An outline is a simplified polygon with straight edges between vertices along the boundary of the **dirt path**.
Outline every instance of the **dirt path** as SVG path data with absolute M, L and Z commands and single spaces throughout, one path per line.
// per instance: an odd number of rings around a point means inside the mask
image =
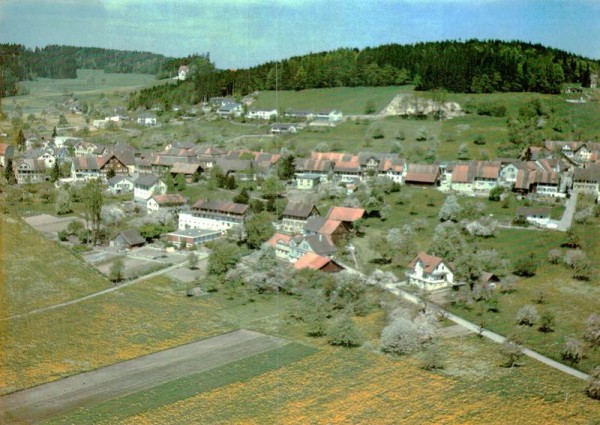
M 247 330 L 237 331 L 138 358 L 21 391 L 0 398 L 0 423 L 36 423 L 85 405 L 91 405 L 115 398 L 134 393 L 193 374 L 205 371 L 260 353 L 284 346 L 288 341 Z
M 181 267 L 187 266 L 187 261 L 182 262 L 174 265 L 157 271 L 123 283 L 117 286 L 111 287 L 98 292 L 87 295 L 83 297 L 57 304 L 41 308 L 24 313 L 2 318 L 0 318 L 0 321 L 17 319 L 44 312 L 67 306 L 91 299 L 108 293 L 116 291 L 142 281 L 161 275 Z M 203 261 L 206 258 L 199 258 L 199 261 Z

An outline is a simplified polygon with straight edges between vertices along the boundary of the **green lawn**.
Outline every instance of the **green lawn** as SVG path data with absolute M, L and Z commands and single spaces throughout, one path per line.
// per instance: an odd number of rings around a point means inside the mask
M 391 86 L 389 87 L 343 87 L 320 89 L 310 89 L 298 91 L 269 91 L 261 92 L 251 107 L 258 108 L 276 108 L 280 110 L 293 109 L 306 109 L 315 111 L 331 109 L 341 110 L 345 115 L 352 114 L 364 114 L 367 102 L 372 101 L 377 112 L 384 108 L 393 98 L 396 94 L 407 93 L 413 90 L 413 86 Z

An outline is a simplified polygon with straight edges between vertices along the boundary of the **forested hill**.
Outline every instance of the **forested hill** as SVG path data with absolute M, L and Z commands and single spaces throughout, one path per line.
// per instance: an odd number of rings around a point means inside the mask
M 112 73 L 135 73 L 158 74 L 163 68 L 163 64 L 173 59 L 159 54 L 135 51 L 127 51 L 97 48 L 50 45 L 43 48 L 28 49 L 21 45 L 9 44 L 0 44 L 0 65 L 2 69 L 4 78 L 0 80 L 0 96 L 17 94 L 17 82 L 37 77 L 58 78 L 76 78 L 78 68 L 99 69 Z
M 416 85 L 417 90 L 444 89 L 454 92 L 469 92 L 484 93 L 497 91 L 558 93 L 563 83 L 580 83 L 585 86 L 589 85 L 590 74 L 598 72 L 600 62 L 538 44 L 518 42 L 468 40 L 464 41 L 427 42 L 408 45 L 390 44 L 372 48 L 358 49 L 342 49 L 290 58 L 276 63 L 271 62 L 247 69 L 220 71 L 195 81 L 196 99 L 202 99 L 213 95 L 244 94 L 257 90 L 285 90 L 342 86 L 379 86 L 412 83 Z

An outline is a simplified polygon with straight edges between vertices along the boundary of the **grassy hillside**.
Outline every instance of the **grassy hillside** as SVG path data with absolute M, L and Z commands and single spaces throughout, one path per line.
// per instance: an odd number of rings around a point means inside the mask
M 2 261 L 5 278 L 2 283 L 3 298 L 6 308 L 2 310 L 2 317 L 25 312 L 77 298 L 112 286 L 110 282 L 90 268 L 83 262 L 55 243 L 46 239 L 38 232 L 17 218 L 5 215 L 0 218 L 0 224 L 2 244 Z
M 252 107 L 258 108 L 303 109 L 316 111 L 320 110 L 335 109 L 341 110 L 345 114 L 364 114 L 367 102 L 372 101 L 377 113 L 390 102 L 396 94 L 412 91 L 412 86 L 389 86 L 387 87 L 343 87 L 320 89 L 310 89 L 298 91 L 267 91 L 261 92 Z
M 154 74 L 117 74 L 105 73 L 101 70 L 78 69 L 76 79 L 57 79 L 39 78 L 33 81 L 26 81 L 18 83 L 30 94 L 3 99 L 3 108 L 6 113 L 13 113 L 17 104 L 21 106 L 25 114 L 40 112 L 54 102 L 63 102 L 67 94 L 71 94 L 81 100 L 99 99 L 108 94 L 124 93 L 153 84 L 159 84 Z

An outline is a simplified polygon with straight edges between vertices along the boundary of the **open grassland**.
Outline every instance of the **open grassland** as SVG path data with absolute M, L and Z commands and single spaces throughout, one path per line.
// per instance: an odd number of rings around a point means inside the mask
M 64 248 L 53 242 L 46 239 L 38 232 L 14 216 L 3 215 L 0 219 L 0 225 L 2 244 L 2 268 L 6 276 L 1 282 L 2 296 L 6 308 L 2 309 L 2 318 L 63 302 L 105 289 L 112 285 L 105 278 L 91 269 L 82 261 L 72 255 Z
M 172 403 L 173 395 L 168 386 L 158 390 L 168 403 L 135 415 L 136 403 L 130 404 L 129 411 L 132 415 L 128 418 L 118 417 L 117 422 L 106 419 L 103 423 L 148 424 L 209 423 L 295 424 L 314 423 L 514 423 L 532 424 L 593 423 L 600 413 L 600 405 L 582 394 L 583 383 L 527 359 L 521 367 L 509 369 L 498 367 L 502 360 L 495 345 L 470 337 L 443 343 L 449 359 L 446 369 L 436 373 L 420 370 L 414 357 L 395 359 L 363 349 L 324 348 L 317 353 L 281 367 L 231 383 L 227 383 L 227 374 L 218 381 L 219 387 L 198 386 L 199 394 Z M 90 409 L 82 418 L 91 419 L 102 410 Z M 152 398 L 143 398 L 138 404 L 150 406 Z M 153 393 L 154 400 L 160 395 Z
M 168 278 L 158 277 L 115 292 L 62 308 L 22 318 L 1 322 L 3 329 L 0 339 L 1 373 L 1 393 L 6 393 L 63 377 L 154 352 L 229 331 L 236 328 L 218 319 L 206 305 L 207 300 L 186 298 Z
M 311 110 L 315 112 L 323 110 L 334 109 L 340 110 L 346 115 L 356 115 L 365 114 L 365 109 L 367 102 L 371 101 L 376 112 L 381 111 L 396 95 L 413 91 L 413 86 L 404 86 L 374 87 L 342 87 L 319 89 L 311 89 L 296 91 L 269 91 L 261 92 L 251 107 L 260 109 L 273 108 L 284 111 L 289 108 L 297 110 Z M 282 117 L 281 122 L 286 118 Z
M 18 103 L 26 114 L 31 113 L 38 113 L 54 102 L 63 102 L 69 94 L 83 100 L 100 99 L 103 95 L 112 94 L 120 95 L 153 84 L 160 84 L 154 75 L 146 74 L 121 74 L 105 73 L 101 70 L 78 69 L 76 79 L 57 79 L 39 78 L 35 80 L 20 83 L 30 94 L 3 99 L 3 107 L 6 112 L 13 112 Z

